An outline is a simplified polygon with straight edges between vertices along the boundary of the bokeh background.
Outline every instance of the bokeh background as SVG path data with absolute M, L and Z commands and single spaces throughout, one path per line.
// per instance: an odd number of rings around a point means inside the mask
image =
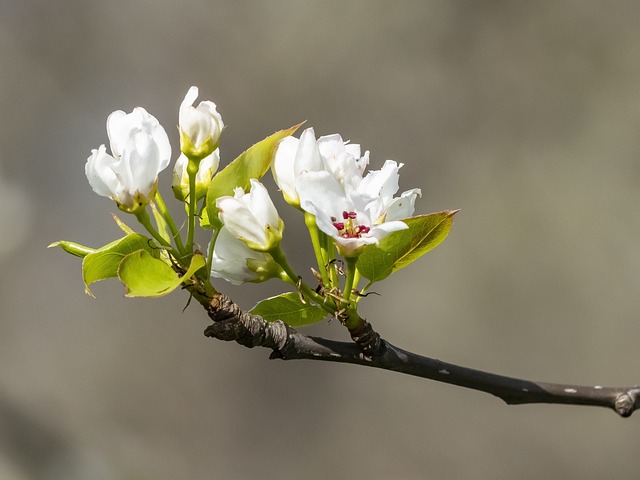
M 461 207 L 449 239 L 425 258 L 376 287 L 380 297 L 368 297 L 364 314 L 387 339 L 402 347 L 451 362 L 530 379 L 584 384 L 631 385 L 639 383 L 640 195 L 640 4 L 632 1 L 339 1 L 1 0 L 0 13 L 0 479 L 200 479 L 367 478 L 440 479 L 639 478 L 640 418 L 621 419 L 605 409 L 559 406 L 506 406 L 492 396 L 398 374 L 353 366 L 267 360 L 268 352 L 215 341 L 201 335 L 208 321 L 195 304 L 181 312 L 188 298 L 178 292 L 160 300 L 126 299 L 117 280 L 94 286 L 95 300 L 83 293 L 79 260 L 45 246 L 62 238 L 98 247 L 120 235 L 110 216 L 116 206 L 91 191 L 83 172 L 90 149 L 106 142 L 105 119 L 112 110 L 144 106 L 164 124 L 177 150 L 177 109 L 189 85 L 199 85 L 202 97 L 216 101 L 227 125 L 222 142 L 223 164 L 266 135 L 306 119 L 319 135 L 337 132 L 370 150 L 374 169 L 390 158 L 403 162 L 401 189 L 422 187 L 419 213 Z M 286 248 L 301 270 L 309 264 L 306 239 L 295 215 L 287 214 Z M 281 289 L 276 282 L 228 290 L 244 308 Z M 344 330 L 334 322 L 313 327 L 309 332 L 344 340 Z M 162 178 L 162 189 L 171 183 L 168 170 Z

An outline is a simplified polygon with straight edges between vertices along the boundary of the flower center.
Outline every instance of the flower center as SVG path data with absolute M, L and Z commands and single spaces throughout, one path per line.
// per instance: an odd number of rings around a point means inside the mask
M 370 227 L 363 225 L 358 225 L 355 221 L 357 216 L 356 212 L 352 212 L 342 211 L 342 220 L 340 223 L 336 217 L 331 217 L 332 225 L 338 230 L 339 234 L 342 238 L 360 238 L 363 234 L 367 234 L 370 230 Z

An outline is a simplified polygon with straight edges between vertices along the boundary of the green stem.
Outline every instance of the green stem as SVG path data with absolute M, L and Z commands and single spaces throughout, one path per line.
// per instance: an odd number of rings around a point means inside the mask
M 356 300 L 356 302 L 359 302 L 369 290 L 369 289 L 373 284 L 375 282 L 370 281 L 361 289 L 360 293 L 362 294 Z
M 187 171 L 189 179 L 189 202 L 188 227 L 187 242 L 186 246 L 187 254 L 192 254 L 193 249 L 195 229 L 196 207 L 196 177 L 199 167 L 199 163 L 189 159 L 187 166 Z
M 336 250 L 334 245 L 333 240 L 330 236 L 321 231 L 319 231 L 322 244 L 322 249 L 324 258 L 326 258 L 326 263 L 328 266 L 328 271 L 330 278 L 331 283 L 331 287 L 339 287 L 338 266 L 335 261 L 336 257 L 335 254 Z
M 333 302 L 328 303 L 328 299 L 320 295 L 314 290 L 302 281 L 287 261 L 286 257 L 280 247 L 276 246 L 268 252 L 274 260 L 282 269 L 286 277 L 281 276 L 281 279 L 295 286 L 301 291 L 303 295 L 310 299 L 330 314 L 335 314 L 337 307 Z
M 356 268 L 358 257 L 355 257 L 345 257 L 347 265 L 347 276 L 343 296 L 347 302 L 343 302 L 343 308 L 345 309 L 344 324 L 353 336 L 354 332 L 358 332 L 364 327 L 365 323 L 364 321 L 357 312 L 357 300 L 351 301 L 353 288 L 358 286 L 359 274 Z
M 349 304 L 354 286 L 357 271 L 356 269 L 356 265 L 358 257 L 345 257 L 347 265 L 347 275 L 344 289 L 342 297 L 347 301 L 343 303 L 346 308 Z
M 361 275 L 359 270 L 354 266 L 354 270 L 355 270 L 353 286 L 352 288 L 357 290 L 360 280 Z M 360 300 L 362 297 L 358 295 L 356 295 L 353 300 L 353 302 L 357 304 Z
M 155 200 L 158 210 L 167 223 L 168 225 L 177 248 L 180 253 L 184 255 L 186 252 L 185 248 L 178 230 L 159 192 L 156 192 Z
M 176 252 L 172 245 L 163 238 L 152 224 L 150 217 L 145 208 L 135 213 L 137 219 L 145 228 L 158 243 L 164 247 L 169 251 Z
M 324 251 L 323 244 L 320 237 L 320 232 L 317 226 L 315 216 L 305 211 L 304 216 L 306 225 L 309 231 L 320 274 L 324 285 L 329 287 L 330 281 L 327 269 L 327 264 L 326 251 Z

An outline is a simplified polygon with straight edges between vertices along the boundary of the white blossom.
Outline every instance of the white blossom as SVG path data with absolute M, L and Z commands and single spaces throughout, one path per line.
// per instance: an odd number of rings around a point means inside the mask
M 315 216 L 318 228 L 333 238 L 340 253 L 346 256 L 358 256 L 366 246 L 377 243 L 389 233 L 408 228 L 400 219 L 412 215 L 416 196 L 420 194 L 420 189 L 415 189 L 405 192 L 398 198 L 392 197 L 398 189 L 398 171 L 401 166 L 389 159 L 381 170 L 371 172 L 363 178 L 346 177 L 342 183 L 330 172 L 326 171 L 304 173 L 299 175 L 297 182 L 301 208 Z
M 217 111 L 215 103 L 208 101 L 201 101 L 196 108 L 193 105 L 197 98 L 199 91 L 197 87 L 191 86 L 180 105 L 179 114 L 179 128 L 181 136 L 181 149 L 187 156 L 201 159 L 209 155 L 217 148 L 220 136 L 224 126 L 221 115 Z
M 301 173 L 320 171 L 329 171 L 339 183 L 359 183 L 369 160 L 369 151 L 362 155 L 359 145 L 345 142 L 340 135 L 336 134 L 321 137 L 316 140 L 313 128 L 308 128 L 301 134 L 300 139 L 291 136 L 287 137 L 280 142 L 274 155 L 273 168 L 273 176 L 287 202 L 296 206 L 300 205 L 299 187 L 296 182 Z
M 219 165 L 219 149 L 216 149 L 212 154 L 201 160 L 198 171 L 196 175 L 196 202 L 206 195 L 208 188 L 213 176 L 217 170 Z M 177 199 L 181 201 L 189 200 L 189 177 L 187 172 L 188 158 L 182 153 L 174 164 L 172 188 Z
M 219 210 L 219 218 L 232 235 L 247 244 L 249 248 L 259 251 L 266 251 L 278 245 L 282 237 L 282 232 L 284 225 L 265 187 L 257 179 L 250 179 L 251 187 L 249 193 L 245 193 L 242 188 L 236 188 L 233 196 L 224 196 L 216 199 L 216 205 Z
M 279 275 L 281 270 L 270 254 L 250 249 L 243 241 L 239 240 L 230 233 L 227 228 L 223 227 L 218 234 L 212 258 L 211 277 L 222 278 L 235 285 L 239 285 L 248 282 L 258 283 Z
M 115 111 L 107 118 L 107 132 L 110 144 L 111 154 L 107 153 L 105 145 L 93 150 L 85 166 L 85 172 L 91 186 L 97 194 L 114 199 L 121 210 L 134 213 L 147 205 L 156 192 L 158 174 L 169 165 L 171 154 L 171 147 L 166 132 L 156 119 L 143 108 L 138 107 L 128 114 L 122 111 Z

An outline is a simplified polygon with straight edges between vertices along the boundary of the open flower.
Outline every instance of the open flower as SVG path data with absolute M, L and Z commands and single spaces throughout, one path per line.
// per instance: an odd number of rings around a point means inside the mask
M 283 194 L 285 201 L 295 206 L 300 206 L 299 188 L 296 183 L 298 177 L 301 173 L 326 170 L 332 174 L 339 183 L 350 182 L 357 184 L 361 179 L 368 160 L 369 153 L 362 154 L 359 144 L 351 144 L 344 142 L 341 136 L 337 134 L 320 137 L 316 140 L 313 128 L 307 128 L 298 139 L 292 136 L 287 137 L 278 144 L 273 163 L 273 177 Z
M 93 150 L 85 166 L 85 172 L 89 182 L 95 192 L 100 195 L 113 198 L 121 210 L 130 213 L 134 213 L 145 207 L 155 194 L 157 186 L 157 175 L 170 163 L 171 147 L 166 132 L 156 119 L 143 108 L 138 107 L 128 114 L 122 111 L 115 111 L 107 118 L 107 132 L 111 149 L 111 155 L 107 153 L 105 145 Z
M 254 250 L 265 252 L 277 246 L 280 242 L 284 225 L 265 187 L 257 179 L 250 179 L 251 188 L 249 193 L 245 193 L 242 188 L 236 188 L 233 196 L 224 196 L 216 199 L 216 205 L 219 210 L 219 217 L 221 221 L 233 236 L 246 243 L 248 247 Z
M 222 278 L 236 286 L 247 282 L 258 283 L 281 275 L 281 268 L 273 259 L 269 253 L 260 252 L 250 249 L 243 241 L 239 240 L 230 233 L 227 228 L 223 227 L 218 234 L 212 258 L 211 277 Z
M 221 116 L 217 111 L 215 103 L 208 101 L 201 101 L 197 107 L 193 107 L 193 103 L 196 101 L 199 92 L 197 87 L 192 86 L 188 91 L 179 109 L 179 125 L 181 150 L 185 155 L 193 160 L 200 160 L 212 154 L 218 147 L 219 139 L 224 126 Z
M 406 224 L 398 219 L 412 215 L 416 196 L 420 194 L 419 188 L 404 193 L 398 198 L 392 198 L 398 188 L 398 171 L 401 166 L 395 162 L 388 160 L 382 170 L 371 172 L 359 181 L 348 181 L 342 184 L 328 171 L 302 173 L 298 178 L 301 208 L 315 216 L 318 228 L 333 238 L 339 253 L 347 257 L 360 255 L 366 246 L 376 244 L 389 233 L 408 228 Z
M 196 202 L 206 195 L 208 188 L 213 176 L 217 170 L 219 165 L 219 149 L 216 149 L 212 154 L 201 160 L 198 171 L 196 175 Z M 187 172 L 188 158 L 182 153 L 174 165 L 172 189 L 176 198 L 180 201 L 186 201 L 189 197 L 189 177 Z

